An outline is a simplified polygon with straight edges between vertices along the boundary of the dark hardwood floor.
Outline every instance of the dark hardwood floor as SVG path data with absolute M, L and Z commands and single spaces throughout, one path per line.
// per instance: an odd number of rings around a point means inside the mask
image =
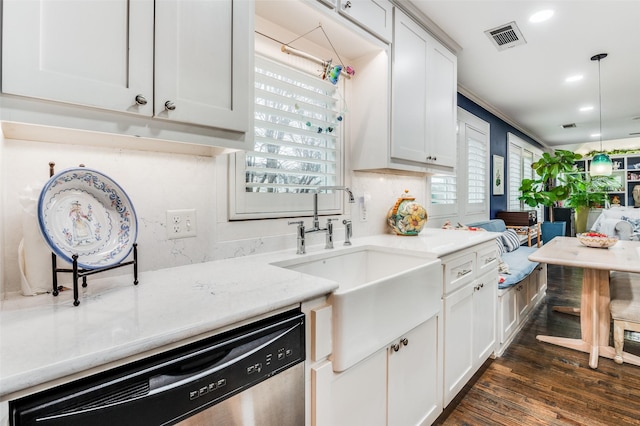
M 553 311 L 551 307 L 555 305 L 567 305 L 579 307 L 582 273 L 581 269 L 549 265 L 547 295 L 514 341 L 500 358 L 488 361 L 434 424 L 441 425 L 603 425 L 611 426 L 640 425 L 640 367 L 625 364 L 619 365 L 610 360 L 600 357 L 597 369 L 591 369 L 588 364 L 588 354 L 537 341 L 535 335 L 546 334 L 567 337 L 580 337 L 579 317 Z M 625 340 L 625 351 L 640 355 L 640 343 L 632 340 Z

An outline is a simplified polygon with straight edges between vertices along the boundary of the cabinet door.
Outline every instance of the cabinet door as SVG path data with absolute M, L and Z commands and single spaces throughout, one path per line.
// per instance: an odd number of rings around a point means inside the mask
M 474 286 L 472 282 L 454 293 L 444 298 L 444 357 L 446 361 L 444 367 L 444 406 L 448 405 L 469 379 L 473 373 L 474 358 L 472 342 L 474 326 L 473 301 Z
M 508 340 L 515 330 L 518 324 L 518 315 L 516 299 L 516 293 L 518 293 L 514 287 L 505 290 L 499 299 L 501 316 L 499 319 L 500 337 L 500 343 L 503 344 Z
M 529 285 L 529 281 L 530 277 L 525 277 L 516 287 L 516 295 L 518 314 L 518 322 L 520 322 L 520 319 L 525 317 L 530 307 Z
M 495 348 L 496 342 L 497 289 L 497 270 L 495 269 L 480 277 L 476 282 L 474 286 L 473 307 L 473 343 L 474 349 L 475 365 L 479 368 L 484 361 L 491 355 Z
M 426 109 L 428 70 L 427 55 L 429 39 L 429 35 L 410 18 L 396 8 L 394 12 L 394 32 L 392 50 L 392 133 L 391 158 L 421 163 L 425 162 L 428 155 L 425 144 L 427 139 Z
M 389 350 L 388 373 L 388 426 L 394 426 L 432 424 L 442 411 L 442 317 L 438 314 L 405 335 L 406 345 L 399 340 L 399 351 Z
M 455 55 L 443 46 L 434 40 L 428 51 L 429 75 L 429 82 L 427 90 L 427 121 L 429 154 L 432 164 L 454 168 L 456 164 L 456 145 L 457 87 L 457 59 Z
M 355 22 L 358 23 L 371 32 L 379 36 L 386 41 L 391 41 L 392 37 L 393 13 L 393 6 L 388 0 L 340 0 L 340 5 L 339 9 L 340 13 L 346 16 Z
M 387 384 L 386 379 L 387 353 L 386 349 L 382 349 L 354 366 L 340 373 L 333 372 L 331 363 L 327 362 L 312 368 L 312 423 L 316 426 L 351 426 L 356 425 L 379 426 L 385 426 L 387 417 Z
M 154 109 L 156 117 L 171 120 L 246 132 L 253 118 L 249 116 L 250 78 L 253 74 L 253 2 L 242 0 L 163 0 L 156 3 L 155 74 L 155 94 Z
M 148 115 L 152 115 L 153 73 L 153 24 L 154 0 L 129 1 L 125 0 L 95 1 L 72 0 L 3 0 L 3 46 L 2 91 L 6 93 Z M 135 102 L 139 94 L 150 101 L 144 106 Z

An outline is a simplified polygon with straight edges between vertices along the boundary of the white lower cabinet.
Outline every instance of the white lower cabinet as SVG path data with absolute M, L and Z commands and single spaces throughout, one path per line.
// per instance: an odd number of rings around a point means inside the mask
M 493 354 L 497 341 L 496 323 L 497 319 L 497 261 L 493 255 L 488 257 L 494 259 L 489 262 L 481 262 L 483 268 L 479 268 L 475 256 L 486 256 L 486 250 L 493 247 L 486 244 L 457 257 L 443 258 L 443 263 L 445 272 L 444 323 L 444 383 L 443 406 L 447 406 L 486 360 Z M 455 284 L 463 278 L 465 285 Z
M 330 360 L 312 368 L 312 386 L 313 400 L 311 424 L 317 426 L 374 426 L 378 425 L 401 426 L 430 425 L 442 411 L 442 384 L 440 372 L 442 371 L 442 316 L 438 314 L 415 328 L 364 360 L 349 369 L 339 373 L 334 373 Z

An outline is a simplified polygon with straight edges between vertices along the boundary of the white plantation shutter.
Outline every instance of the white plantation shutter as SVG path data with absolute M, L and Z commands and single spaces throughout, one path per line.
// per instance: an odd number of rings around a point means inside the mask
M 321 185 L 336 185 L 337 138 L 340 114 L 338 106 L 339 101 L 336 86 L 315 76 L 308 75 L 288 67 L 256 56 L 255 113 L 255 141 L 254 150 L 246 153 L 246 187 L 248 192 L 308 192 L 309 188 Z
M 487 192 L 489 190 L 488 173 L 488 148 L 485 136 L 471 127 L 467 127 L 467 151 L 468 173 L 468 186 L 467 209 L 467 213 L 482 211 L 486 210 Z
M 522 168 L 523 164 L 522 151 L 521 147 L 512 143 L 509 145 L 508 166 L 508 171 L 509 175 L 508 186 L 509 197 L 508 206 L 508 210 L 521 210 L 521 201 L 519 200 L 520 192 L 518 189 L 520 187 L 523 176 Z
M 530 144 L 514 135 L 510 133 L 508 135 L 509 144 L 508 161 L 508 191 L 509 197 L 508 206 L 509 210 L 537 210 L 539 219 L 542 219 L 542 207 L 533 208 L 518 199 L 521 194 L 519 188 L 523 179 L 536 179 L 537 177 L 531 165 L 541 157 L 542 151 Z
M 244 182 L 236 182 L 236 197 L 235 210 L 239 217 L 274 217 L 306 214 L 313 205 L 308 195 L 316 186 L 327 186 L 342 185 L 342 97 L 339 92 L 340 84 L 334 85 L 316 75 L 310 74 L 257 55 L 255 61 L 255 80 L 254 149 L 243 154 L 237 154 L 236 168 L 244 173 L 236 172 L 236 178 Z M 332 214 L 340 212 L 343 194 L 319 194 L 319 211 Z
M 431 205 L 455 205 L 457 201 L 457 180 L 455 176 L 431 176 Z
M 489 178 L 488 174 L 489 126 L 486 122 L 459 108 L 458 112 L 459 128 L 457 139 L 458 151 L 458 158 L 455 176 L 443 175 L 430 176 L 430 203 L 429 210 L 435 216 L 451 218 L 454 222 L 465 221 L 467 216 L 487 212 L 489 208 Z

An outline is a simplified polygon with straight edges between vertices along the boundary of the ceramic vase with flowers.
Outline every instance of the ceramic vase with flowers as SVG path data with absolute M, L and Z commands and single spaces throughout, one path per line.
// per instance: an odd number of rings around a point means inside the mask
M 428 216 L 425 208 L 414 200 L 416 198 L 409 194 L 409 190 L 405 190 L 404 194 L 399 197 L 394 205 L 389 210 L 387 216 L 387 223 L 394 233 L 398 235 L 409 236 L 414 236 L 419 234 L 426 224 Z

